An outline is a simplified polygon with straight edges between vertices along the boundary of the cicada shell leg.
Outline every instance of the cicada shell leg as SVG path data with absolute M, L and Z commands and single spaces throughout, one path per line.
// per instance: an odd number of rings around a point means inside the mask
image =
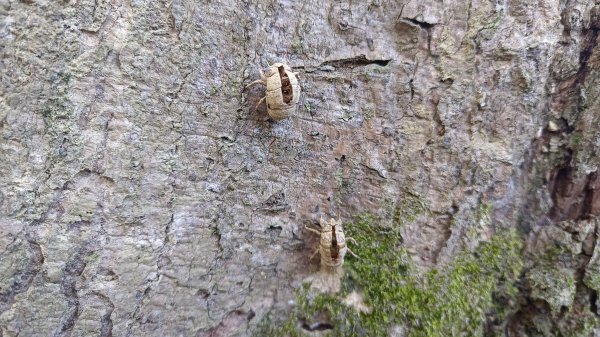
M 315 259 L 313 258 L 319 253 L 320 249 L 316 249 L 315 251 L 311 256 L 309 260 Z
M 254 109 L 254 110 L 258 110 L 257 109 L 260 105 L 261 103 L 265 101 L 266 97 L 266 96 L 262 98 L 261 98 L 257 104 L 256 105 Z
M 360 259 L 360 257 L 353 252 L 350 248 L 346 247 L 347 251 L 354 257 L 358 259 Z
M 307 226 L 305 226 L 305 229 L 320 236 L 321 234 L 321 232 Z

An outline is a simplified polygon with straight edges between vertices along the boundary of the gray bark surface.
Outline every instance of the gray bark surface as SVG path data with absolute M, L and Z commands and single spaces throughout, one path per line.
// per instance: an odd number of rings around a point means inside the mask
M 594 289 L 581 283 L 586 265 L 596 266 L 594 215 L 600 213 L 598 166 L 600 141 L 598 34 L 600 30 L 600 5 L 592 1 L 565 0 L 439 1 L 298 1 L 0 0 L 0 336 L 251 336 L 262 316 L 288 306 L 299 283 L 318 268 L 318 260 L 309 260 L 317 240 L 303 229 L 324 217 L 340 217 L 345 223 L 362 212 L 377 215 L 383 227 L 396 226 L 400 217 L 405 247 L 413 253 L 415 264 L 424 269 L 448 264 L 459 253 L 489 239 L 498 228 L 518 227 L 528 235 L 526 252 L 533 259 L 547 243 L 572 234 L 574 261 L 560 271 L 578 280 L 579 290 L 554 304 L 570 306 L 576 300 L 589 306 Z M 281 122 L 268 121 L 265 105 L 253 109 L 264 93 L 262 88 L 243 89 L 273 62 L 285 62 L 298 72 L 302 91 L 296 115 Z M 521 331 L 545 304 L 524 304 L 513 320 L 513 328 Z M 473 221 L 482 207 L 489 205 L 492 221 Z M 412 218 L 399 211 L 408 207 L 424 209 Z M 545 294 L 524 291 L 523 296 L 546 300 Z

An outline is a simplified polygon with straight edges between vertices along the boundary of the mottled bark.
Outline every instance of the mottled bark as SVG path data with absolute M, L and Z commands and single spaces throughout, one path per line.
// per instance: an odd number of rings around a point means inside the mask
M 460 253 L 473 250 L 503 228 L 519 228 L 526 239 L 525 264 L 517 309 L 506 321 L 493 323 L 509 332 L 535 336 L 548 329 L 558 336 L 580 318 L 597 315 L 598 253 L 595 245 L 600 201 L 599 151 L 600 143 L 600 64 L 599 60 L 600 4 L 581 0 L 507 0 L 495 1 L 375 0 L 370 2 L 292 1 L 0 0 L 0 91 L 0 336 L 250 336 L 267 313 L 285 315 L 298 284 L 319 269 L 317 260 L 308 260 L 317 242 L 303 227 L 325 217 L 340 217 L 345 224 L 362 212 L 377 216 L 379 228 L 398 228 L 417 269 L 444 268 Z M 296 115 L 280 122 L 269 121 L 264 104 L 255 110 L 264 88 L 243 89 L 273 62 L 285 62 L 298 72 L 302 93 Z M 554 247 L 561 251 L 546 260 L 548 250 Z

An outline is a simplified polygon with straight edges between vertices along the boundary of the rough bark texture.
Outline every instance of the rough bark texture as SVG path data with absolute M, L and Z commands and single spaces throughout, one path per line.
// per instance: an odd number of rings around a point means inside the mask
M 283 316 L 296 286 L 319 266 L 309 259 L 317 240 L 302 229 L 324 217 L 339 217 L 346 223 L 362 212 L 376 216 L 379 228 L 398 228 L 417 269 L 444 268 L 460 253 L 473 250 L 503 228 L 519 228 L 526 243 L 516 310 L 498 325 L 506 335 L 568 335 L 583 317 L 594 326 L 598 308 L 596 291 L 600 290 L 600 248 L 596 247 L 597 216 L 600 212 L 600 98 L 600 3 L 586 0 L 434 0 L 312 1 L 0 0 L 0 136 L 0 336 L 244 336 L 253 334 L 266 313 Z M 296 116 L 280 122 L 268 121 L 264 105 L 253 109 L 264 93 L 259 87 L 244 92 L 245 85 L 258 78 L 258 71 L 277 61 L 287 63 L 300 73 L 302 95 Z M 390 331 L 398 335 L 410 332 L 410 324 Z M 559 251 L 548 257 L 552 246 Z

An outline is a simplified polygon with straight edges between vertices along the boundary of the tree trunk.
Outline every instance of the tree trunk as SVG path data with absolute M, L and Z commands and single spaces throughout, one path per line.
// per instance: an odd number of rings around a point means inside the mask
M 394 336 L 453 335 L 559 336 L 600 334 L 596 293 L 600 288 L 600 248 L 596 248 L 597 216 L 600 212 L 600 141 L 599 60 L 600 4 L 581 0 L 416 1 L 298 1 L 0 0 L 1 33 L 0 162 L 0 336 L 256 336 L 294 334 L 373 335 L 380 330 Z M 304 226 L 318 228 L 319 218 L 341 218 L 357 258 L 347 256 L 341 292 L 322 295 L 300 284 L 318 273 L 319 259 L 309 259 L 319 242 Z M 298 73 L 302 91 L 295 116 L 277 122 L 269 120 L 264 103 L 254 108 L 264 94 L 264 87 L 244 88 L 274 62 L 288 63 Z M 355 315 L 341 301 L 353 291 L 360 293 L 371 313 Z M 394 278 L 382 295 L 375 278 Z M 332 301 L 328 308 L 318 306 L 319 299 Z M 336 316 L 338 304 L 347 319 Z M 511 238 L 506 246 L 497 237 Z

